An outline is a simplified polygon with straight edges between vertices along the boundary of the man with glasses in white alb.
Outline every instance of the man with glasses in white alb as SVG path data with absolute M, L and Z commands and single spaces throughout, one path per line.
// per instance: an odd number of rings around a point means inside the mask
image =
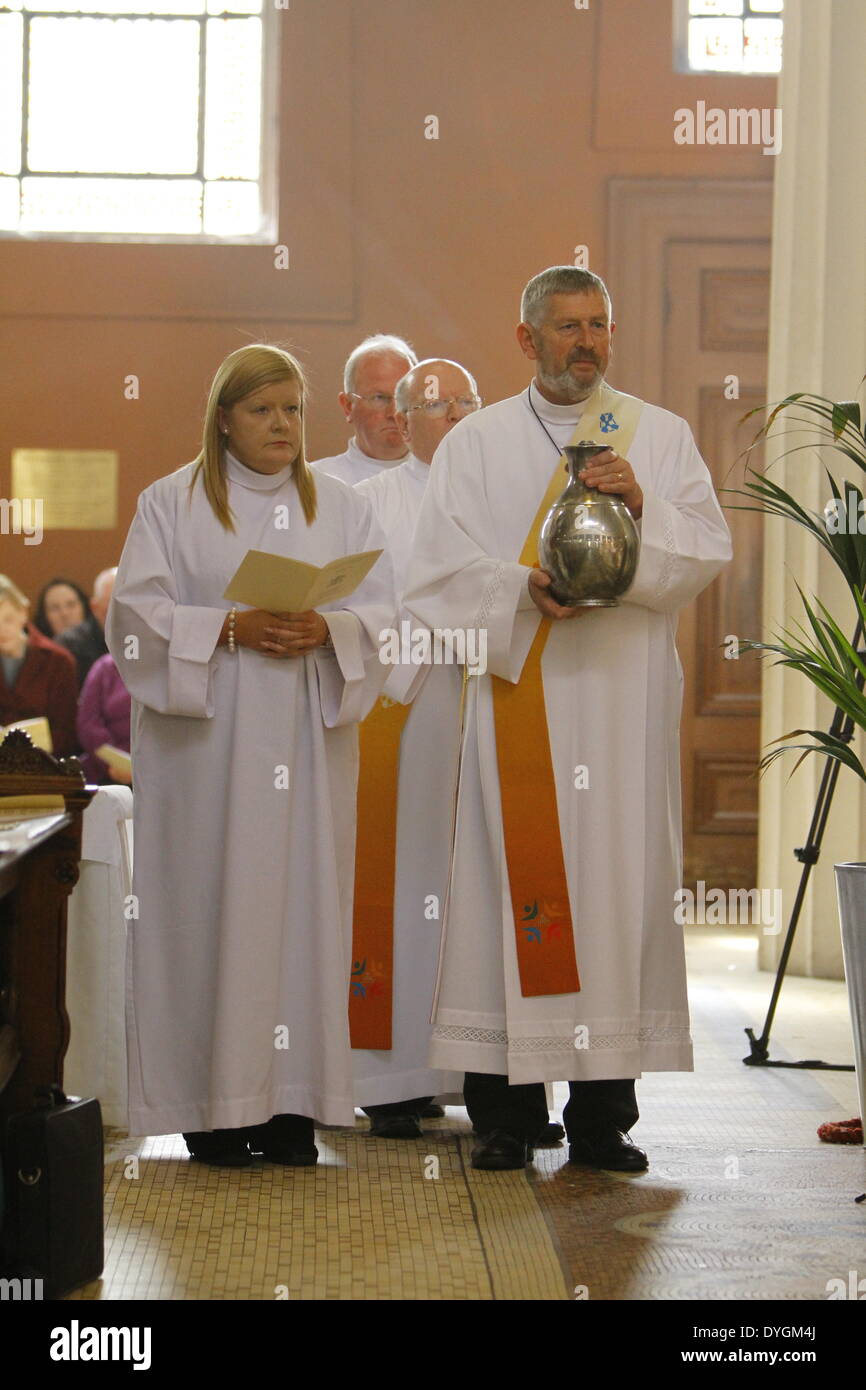
M 353 485 L 400 464 L 407 456 L 407 444 L 396 421 L 395 388 L 397 383 L 418 360 L 412 348 L 401 338 L 391 335 L 378 334 L 367 338 L 352 351 L 345 365 L 343 387 L 338 399 L 346 419 L 354 428 L 354 435 L 343 453 L 316 461 L 312 467 Z
M 431 1070 L 427 1058 L 451 846 L 459 744 L 463 663 L 483 670 L 486 652 L 467 646 L 459 653 L 461 633 L 451 634 L 457 653 L 437 649 L 437 638 L 401 609 L 393 641 L 380 646 L 380 659 L 394 663 L 382 697 L 360 728 L 360 766 L 350 1009 L 356 1101 L 368 1113 L 373 1138 L 420 1139 L 420 1119 L 435 1113 L 430 1100 L 462 1091 L 463 1073 Z M 410 451 L 400 466 L 386 469 L 360 484 L 388 541 L 400 595 L 411 555 L 414 532 L 437 446 L 458 422 L 475 413 L 482 405 L 474 378 L 460 363 L 430 358 L 413 367 L 395 386 L 397 421 Z M 563 1135 L 562 1127 L 548 1123 L 542 1109 L 535 1144 L 556 1143 Z

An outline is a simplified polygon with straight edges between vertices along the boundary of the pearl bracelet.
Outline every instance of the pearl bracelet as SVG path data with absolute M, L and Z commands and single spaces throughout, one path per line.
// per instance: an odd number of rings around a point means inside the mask
M 229 614 L 227 632 L 227 647 L 229 652 L 234 654 L 237 650 L 235 632 L 235 628 L 237 613 L 236 607 L 232 607 Z

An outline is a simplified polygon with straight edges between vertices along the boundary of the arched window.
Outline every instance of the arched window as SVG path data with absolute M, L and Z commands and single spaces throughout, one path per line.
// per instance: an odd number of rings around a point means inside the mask
M 0 0 L 0 234 L 50 237 L 214 241 L 267 241 L 273 239 L 276 149 L 268 134 L 275 126 L 275 6 L 263 7 L 263 0 L 74 0 Z

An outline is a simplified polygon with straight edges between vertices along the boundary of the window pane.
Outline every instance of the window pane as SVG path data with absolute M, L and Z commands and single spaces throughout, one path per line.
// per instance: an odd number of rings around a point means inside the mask
M 689 66 L 695 70 L 740 70 L 742 65 L 742 21 L 731 19 L 714 20 L 691 20 L 689 24 Z
M 197 138 L 199 73 L 199 24 L 195 21 L 68 19 L 38 18 L 31 22 L 28 161 L 32 171 L 66 172 L 194 173 L 198 166 Z
M 21 148 L 21 105 L 23 38 L 23 21 L 20 14 L 0 14 L 0 172 L 14 174 L 20 170 Z
M 207 0 L 207 13 L 213 15 L 219 15 L 224 13 L 259 14 L 262 10 L 262 0 L 233 0 L 229 3 L 222 0 Z M 288 9 L 288 0 L 284 0 L 284 8 Z
M 261 67 L 261 21 L 257 19 L 223 20 L 207 20 L 205 147 L 204 173 L 206 178 L 228 177 L 254 179 L 259 177 L 261 116 L 261 96 L 259 78 Z
M 743 12 L 743 0 L 689 0 L 689 13 L 693 15 L 716 16 L 740 16 Z
M 745 71 L 777 72 L 781 71 L 783 21 L 776 19 L 761 19 L 755 18 L 744 20 L 744 53 L 743 66 Z
M 762 13 L 780 13 L 784 8 L 784 0 L 751 0 L 750 10 L 754 12 Z
M 253 235 L 258 232 L 261 222 L 261 215 L 258 185 L 254 183 L 236 182 L 217 182 L 205 184 L 204 219 L 204 233 L 227 237 L 232 236 Z
M 204 10 L 204 0 L 164 0 L 156 5 L 149 0 L 95 0 L 94 4 L 85 0 L 27 0 L 26 7 L 29 11 L 38 12 L 42 11 L 72 13 L 84 12 L 110 15 L 115 14 L 148 14 L 152 12 L 170 14 L 201 14 Z
M 191 180 L 90 179 L 84 177 L 61 178 L 23 178 L 21 229 L 75 232 L 193 234 L 201 232 L 201 183 Z
M 13 178 L 0 178 L 0 227 L 4 230 L 17 230 L 19 223 L 19 205 L 20 197 L 18 180 Z

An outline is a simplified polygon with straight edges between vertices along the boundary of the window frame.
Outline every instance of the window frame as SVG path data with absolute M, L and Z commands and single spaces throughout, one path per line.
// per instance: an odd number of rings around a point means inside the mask
M 270 0 L 263 0 L 261 13 L 248 17 L 262 19 L 262 53 L 260 131 L 260 171 L 258 180 L 262 218 L 260 228 L 254 233 L 225 236 L 201 231 L 192 233 L 112 232 L 9 228 L 0 228 L 0 239 L 21 242 L 39 241 L 81 243 L 176 245 L 273 245 L 278 239 L 279 185 L 280 18 L 284 12 Z M 153 16 L 145 13 L 102 14 L 86 9 L 84 0 L 80 11 L 29 11 L 31 16 L 61 18 L 95 17 L 110 20 L 117 18 L 147 19 Z M 199 174 L 176 176 L 125 174 L 120 170 L 104 173 L 74 172 L 61 176 L 73 178 L 126 178 L 143 182 L 164 177 L 197 179 Z M 156 11 L 157 17 L 178 20 L 197 19 L 203 21 L 221 17 L 203 12 L 191 15 L 163 15 Z M 17 175 L 3 175 L 21 180 L 30 174 L 25 161 L 25 127 L 22 121 L 22 167 Z M 25 33 L 23 56 L 26 74 L 28 47 Z M 27 87 L 22 81 L 22 103 L 26 101 Z M 201 154 L 204 131 L 199 129 L 199 149 Z M 200 53 L 200 71 L 203 77 L 203 53 Z

